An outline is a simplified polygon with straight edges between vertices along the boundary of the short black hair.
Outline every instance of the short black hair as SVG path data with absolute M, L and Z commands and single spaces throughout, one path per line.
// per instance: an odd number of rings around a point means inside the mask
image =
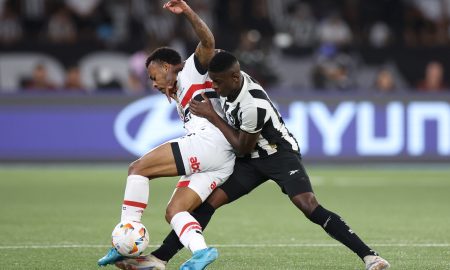
M 234 64 L 238 62 L 237 58 L 232 54 L 226 51 L 221 50 L 217 53 L 214 56 L 211 60 L 209 64 L 208 71 L 211 72 L 222 72 L 227 70 L 233 66 Z
M 181 63 L 182 61 L 180 54 L 175 50 L 167 47 L 161 47 L 159 48 L 154 50 L 147 59 L 146 62 L 146 68 L 149 68 L 148 67 L 152 61 L 156 61 L 165 62 L 172 65 L 176 65 Z

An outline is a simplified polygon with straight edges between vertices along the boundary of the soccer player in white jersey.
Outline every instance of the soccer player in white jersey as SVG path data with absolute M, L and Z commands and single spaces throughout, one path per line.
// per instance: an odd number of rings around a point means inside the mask
M 263 183 L 270 179 L 276 182 L 294 205 L 312 222 L 322 227 L 330 236 L 339 241 L 355 253 L 364 261 L 366 270 L 383 270 L 389 268 L 390 264 L 364 243 L 350 228 L 341 217 L 320 205 L 312 189 L 310 181 L 302 162 L 299 147 L 295 139 L 286 127 L 281 116 L 262 87 L 248 75 L 240 70 L 239 61 L 229 53 L 223 51 L 216 54 L 211 61 L 209 67 L 209 75 L 213 82 L 213 87 L 222 98 L 223 106 L 226 116 L 227 122 L 215 112 L 209 99 L 205 96 L 203 102 L 191 101 L 191 112 L 207 119 L 220 129 L 237 153 L 234 171 L 226 183 L 216 189 L 200 207 L 194 210 L 204 229 L 217 208 L 232 202 L 249 193 Z M 143 256 L 143 261 L 149 258 L 155 261 L 155 257 L 166 261 L 170 260 L 182 246 L 172 232 L 167 236 L 162 245 L 149 256 Z M 138 262 L 127 269 L 143 269 Z
M 184 62 L 175 50 L 164 47 L 157 49 L 147 58 L 146 65 L 149 77 L 153 82 L 153 86 L 176 101 L 178 111 L 187 132 L 186 136 L 167 142 L 151 150 L 129 166 L 128 174 L 122 210 L 121 220 L 128 220 L 140 222 L 143 212 L 147 205 L 149 194 L 149 180 L 161 177 L 182 175 L 166 209 L 166 219 L 176 233 L 181 243 L 193 253 L 192 257 L 182 265 L 179 269 L 203 269 L 217 258 L 218 254 L 216 248 L 207 248 L 199 221 L 189 213 L 197 208 L 209 195 L 216 188 L 227 180 L 233 169 L 235 156 L 232 148 L 218 128 L 203 118 L 192 115 L 189 111 L 189 102 L 193 99 L 202 99 L 202 94 L 208 96 L 214 103 L 218 114 L 223 115 L 218 96 L 212 88 L 212 84 L 207 74 L 207 67 L 214 54 L 214 37 L 206 25 L 194 11 L 183 0 L 172 0 L 165 4 L 165 8 L 176 14 L 183 14 L 191 24 L 199 38 L 200 42 L 195 52 Z M 119 261 L 124 258 L 113 248 L 97 262 L 101 267 Z M 162 262 L 151 269 L 165 268 Z

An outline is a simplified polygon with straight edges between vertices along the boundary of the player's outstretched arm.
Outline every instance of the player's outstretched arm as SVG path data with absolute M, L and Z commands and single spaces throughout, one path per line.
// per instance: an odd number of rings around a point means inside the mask
M 198 37 L 201 40 L 197 47 L 195 53 L 199 60 L 201 64 L 204 68 L 208 67 L 210 61 L 214 55 L 215 44 L 215 40 L 213 35 L 211 31 L 204 21 L 193 11 L 185 1 L 181 0 L 172 0 L 168 2 L 162 7 L 176 14 L 183 14 L 191 24 Z

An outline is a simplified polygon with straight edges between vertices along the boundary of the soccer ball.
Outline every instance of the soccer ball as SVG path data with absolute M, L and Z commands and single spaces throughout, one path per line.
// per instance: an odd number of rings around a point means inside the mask
M 113 247 L 117 249 L 120 254 L 126 257 L 136 257 L 140 255 L 147 247 L 149 243 L 149 235 L 147 230 L 143 224 L 138 222 L 130 221 L 121 221 L 114 229 L 112 233 L 112 243 Z

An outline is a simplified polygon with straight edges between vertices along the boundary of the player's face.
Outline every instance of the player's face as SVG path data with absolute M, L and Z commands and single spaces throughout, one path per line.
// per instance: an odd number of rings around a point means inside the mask
M 168 64 L 163 64 L 155 62 L 151 62 L 148 67 L 147 72 L 149 77 L 152 82 L 152 86 L 160 91 L 160 92 L 165 93 L 165 90 L 168 85 L 167 78 L 168 71 L 169 69 Z
M 233 93 L 237 90 L 239 90 L 239 74 L 236 74 L 236 72 L 226 71 L 224 72 L 215 73 L 213 72 L 209 72 L 209 75 L 213 83 L 212 89 L 213 88 L 216 92 L 217 94 L 223 97 L 226 97 Z

